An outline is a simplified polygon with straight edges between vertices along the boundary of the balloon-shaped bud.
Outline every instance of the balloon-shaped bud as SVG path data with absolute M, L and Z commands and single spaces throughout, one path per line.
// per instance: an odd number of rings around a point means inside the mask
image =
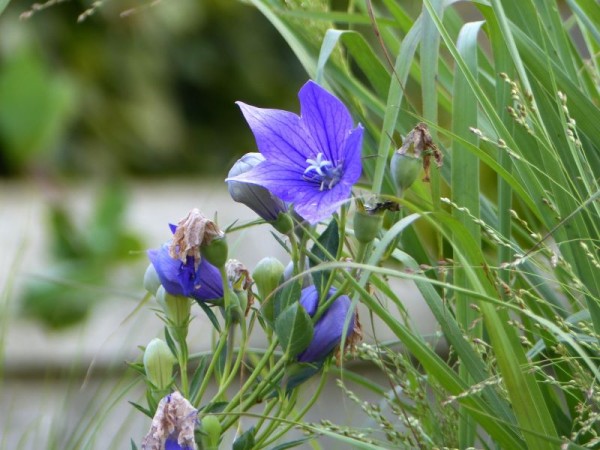
M 164 390 L 168 389 L 172 381 L 172 372 L 176 359 L 167 344 L 159 338 L 154 338 L 147 346 L 144 353 L 143 362 L 147 378 L 151 384 L 159 390 Z

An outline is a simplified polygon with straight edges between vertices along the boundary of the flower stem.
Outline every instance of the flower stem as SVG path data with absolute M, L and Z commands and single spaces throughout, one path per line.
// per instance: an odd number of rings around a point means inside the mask
M 226 334 L 221 334 L 218 341 L 217 346 L 214 352 L 210 363 L 207 369 L 203 379 L 200 387 L 197 393 L 192 402 L 193 406 L 198 406 L 201 399 L 207 388 L 210 381 L 220 354 L 222 351 L 227 341 L 227 337 Z
M 288 422 L 280 432 L 273 436 L 266 433 L 264 435 L 261 439 L 257 441 L 257 447 L 262 443 L 264 447 L 265 447 L 275 442 L 292 428 L 295 422 L 301 420 L 312 407 L 320 396 L 321 393 L 326 383 L 328 372 L 327 366 L 325 367 L 322 372 L 320 381 L 316 391 L 311 397 L 304 407 L 299 411 L 293 419 Z M 261 441 L 268 437 L 271 437 L 263 443 Z
M 298 390 L 294 390 L 289 399 L 285 397 L 285 401 L 279 401 L 280 406 L 276 414 L 267 427 L 261 434 L 261 436 L 256 439 L 255 448 L 263 448 L 267 446 L 269 442 L 273 442 L 282 435 L 278 432 L 275 439 L 269 439 L 280 425 L 280 421 L 276 419 L 281 417 L 285 418 L 289 417 L 296 403 L 298 394 Z M 285 422 L 288 426 L 286 428 L 287 431 L 296 424 Z M 264 442 L 268 440 L 268 443 Z
M 183 396 L 187 398 L 189 389 L 188 382 L 188 366 L 189 352 L 187 344 L 188 325 L 172 326 L 168 327 L 170 333 L 174 338 L 177 344 L 177 362 L 179 366 L 180 378 L 180 389 Z
M 285 355 L 273 366 L 269 372 L 257 386 L 253 388 L 249 397 L 242 401 L 243 396 L 261 374 L 262 370 L 270 360 L 270 357 L 278 344 L 278 340 L 274 339 L 269 347 L 267 351 L 259 361 L 249 377 L 244 384 L 222 412 L 225 413 L 231 412 L 238 404 L 243 412 L 258 399 L 266 385 L 271 385 L 276 377 L 274 375 L 284 367 L 287 361 L 287 357 Z M 223 431 L 230 427 L 237 419 L 237 415 L 232 417 L 228 417 L 222 425 Z
M 219 399 L 225 392 L 225 391 L 231 384 L 235 378 L 238 372 L 244 357 L 245 349 L 247 342 L 247 329 L 245 321 L 242 321 L 241 324 L 242 335 L 242 339 L 240 347 L 237 354 L 236 360 L 232 369 L 229 373 L 229 375 L 225 378 L 227 371 L 224 370 L 224 380 L 219 387 L 219 390 L 215 396 L 216 399 Z M 233 345 L 228 348 L 228 355 L 234 353 Z

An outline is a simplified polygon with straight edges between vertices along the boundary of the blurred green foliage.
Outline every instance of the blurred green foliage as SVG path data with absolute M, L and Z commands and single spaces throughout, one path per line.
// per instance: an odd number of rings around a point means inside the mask
M 74 175 L 79 176 L 117 174 L 156 175 L 225 173 L 225 168 L 237 156 L 254 148 L 254 142 L 234 101 L 239 99 L 258 105 L 278 104 L 280 108 L 295 107 L 297 87 L 307 78 L 284 42 L 258 12 L 238 2 L 182 0 L 176 2 L 162 1 L 155 4 L 123 1 L 105 2 L 80 24 L 76 19 L 91 3 L 80 1 L 61 2 L 19 20 L 32 4 L 11 2 L 0 18 L 2 40 L 0 50 L 0 175 L 13 176 L 42 171 L 46 175 Z
M 35 277 L 28 282 L 21 303 L 22 310 L 25 315 L 38 319 L 48 327 L 58 329 L 74 324 L 85 318 L 98 301 L 102 301 L 115 285 L 114 279 L 121 265 L 141 256 L 143 246 L 138 237 L 126 229 L 124 222 L 127 204 L 125 187 L 118 183 L 112 183 L 101 192 L 95 204 L 93 213 L 84 225 L 77 225 L 78 221 L 61 202 L 54 202 L 49 209 L 50 248 L 53 259 L 51 266 L 43 277 Z

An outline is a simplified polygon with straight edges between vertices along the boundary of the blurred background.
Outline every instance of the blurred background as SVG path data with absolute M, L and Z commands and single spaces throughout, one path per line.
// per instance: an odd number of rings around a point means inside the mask
M 234 101 L 241 99 L 251 104 L 296 108 L 296 91 L 307 77 L 277 33 L 255 9 L 237 2 L 183 0 L 175 2 L 106 2 L 89 11 L 90 3 L 81 1 L 51 2 L 47 8 L 14 1 L 1 16 L 0 70 L 0 174 L 7 193 L 10 186 L 25 186 L 47 206 L 38 226 L 48 227 L 49 237 L 44 246 L 55 263 L 51 276 L 77 282 L 103 284 L 116 263 L 139 257 L 139 250 L 159 244 L 143 240 L 143 230 L 126 228 L 126 219 L 133 183 L 163 183 L 169 179 L 188 180 L 191 190 L 202 181 L 212 180 L 223 188 L 222 181 L 234 159 L 255 148 L 253 139 Z M 25 291 L 22 311 L 56 328 L 76 322 L 88 312 L 88 305 L 79 301 L 80 293 L 33 279 Z M 76 201 L 64 201 L 70 190 L 86 190 L 90 204 L 86 213 L 75 211 Z M 168 220 L 174 221 L 186 213 L 186 209 Z

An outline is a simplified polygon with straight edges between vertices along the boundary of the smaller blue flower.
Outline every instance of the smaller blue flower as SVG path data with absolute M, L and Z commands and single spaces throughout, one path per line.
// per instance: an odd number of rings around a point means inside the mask
M 196 262 L 194 256 L 187 256 L 185 263 L 180 260 L 171 257 L 169 251 L 169 244 L 164 244 L 161 248 L 148 250 L 147 254 L 155 270 L 162 285 L 167 292 L 172 295 L 178 295 L 193 298 L 198 301 L 207 301 L 219 299 L 223 297 L 223 284 L 221 275 L 219 269 L 211 264 L 204 258 L 202 258 L 196 268 Z M 171 226 L 171 230 L 174 232 L 176 227 Z
M 314 325 L 313 339 L 309 345 L 297 358 L 299 362 L 314 362 L 322 360 L 332 352 L 340 343 L 344 332 L 343 327 L 351 305 L 351 301 L 347 295 L 342 295 L 335 299 Z M 318 309 L 319 299 L 319 293 L 314 285 L 302 289 L 300 303 L 312 318 Z M 346 341 L 352 335 L 355 321 L 355 312 L 353 312 L 346 330 Z M 336 289 L 333 288 L 328 291 L 327 300 L 336 293 Z
M 166 440 L 165 445 L 165 450 L 195 450 L 195 447 L 188 445 L 180 445 L 177 440 L 176 435 L 175 438 L 170 437 Z

